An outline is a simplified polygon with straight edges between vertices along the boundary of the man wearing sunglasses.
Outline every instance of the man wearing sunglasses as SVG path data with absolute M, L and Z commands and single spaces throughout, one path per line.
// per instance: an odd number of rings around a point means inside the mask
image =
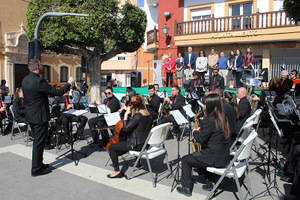
M 93 140 L 93 144 L 95 144 L 99 145 L 103 147 L 107 147 L 106 146 L 109 141 L 109 136 L 107 130 L 101 130 L 102 141 L 99 140 L 99 134 L 97 130 L 96 131 L 96 127 L 99 128 L 106 127 L 107 125 L 103 115 L 102 116 L 91 118 L 88 122 L 89 127 L 91 131 L 91 133 Z M 113 88 L 111 87 L 107 87 L 104 93 L 106 97 L 103 102 L 103 104 L 108 105 L 106 106 L 110 109 L 111 113 L 116 112 L 120 109 L 120 103 L 118 99 L 113 95 Z

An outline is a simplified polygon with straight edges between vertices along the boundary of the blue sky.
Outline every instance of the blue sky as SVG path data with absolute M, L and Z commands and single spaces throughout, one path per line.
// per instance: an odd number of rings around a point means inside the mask
M 138 4 L 140 7 L 144 7 L 144 0 L 138 0 Z

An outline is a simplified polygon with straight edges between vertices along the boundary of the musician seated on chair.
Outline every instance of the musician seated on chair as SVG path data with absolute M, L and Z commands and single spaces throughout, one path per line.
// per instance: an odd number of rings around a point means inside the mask
M 15 121 L 18 123 L 26 123 L 27 125 L 27 122 L 25 118 L 25 114 L 24 99 L 22 88 L 17 88 L 16 90 L 15 97 L 16 97 L 13 102 L 13 110 L 15 118 Z
M 80 115 L 82 116 L 78 116 L 71 114 L 65 113 L 63 112 L 71 109 L 75 109 L 77 108 L 76 104 L 72 104 L 69 98 L 68 93 L 70 92 L 68 92 L 63 95 L 65 96 L 60 97 L 60 101 L 59 102 L 60 104 L 64 104 L 64 108 L 59 118 L 60 118 L 62 125 L 63 131 L 66 137 L 70 136 L 70 130 L 73 128 L 69 126 L 73 125 L 72 124 L 72 122 L 78 122 L 78 126 L 76 134 L 75 133 L 74 138 L 83 139 L 84 139 L 84 134 L 83 136 L 84 129 L 88 119 L 86 116 Z
M 179 110 L 184 116 L 185 114 L 183 107 L 185 104 L 185 98 L 184 96 L 180 94 L 180 88 L 176 85 L 172 87 L 172 96 L 169 98 L 165 98 L 165 102 L 162 104 L 168 105 L 166 109 L 172 110 Z M 171 115 L 167 115 L 158 121 L 158 125 L 161 124 L 169 122 L 171 122 L 174 124 L 174 128 L 173 129 L 174 133 L 178 135 L 180 132 L 179 126 L 177 124 L 173 116 Z M 162 105 L 162 110 L 164 110 L 165 108 L 164 109 Z
M 5 105 L 4 102 L 2 100 L 2 90 L 0 90 L 0 117 L 1 133 L 2 135 L 6 135 L 10 133 L 12 126 L 12 124 L 10 120 L 9 119 L 9 124 L 8 124 L 3 132 L 2 127 L 2 123 L 3 123 L 2 121 L 7 118 L 8 118 L 7 114 L 6 110 L 7 111 L 6 103 Z
M 187 92 L 196 92 L 197 89 L 204 85 L 204 82 L 201 80 L 198 72 L 194 71 L 193 74 L 193 79 L 189 81 L 189 84 L 187 88 Z
M 193 130 L 193 134 L 196 141 L 201 144 L 202 148 L 201 152 L 197 152 L 187 155 L 183 156 L 181 160 L 182 168 L 181 187 L 177 187 L 178 192 L 187 196 L 191 196 L 192 194 L 193 183 L 192 176 L 192 168 L 198 168 L 205 173 L 206 167 L 225 167 L 229 164 L 230 160 L 229 148 L 230 136 L 230 131 L 228 122 L 224 112 L 222 101 L 220 97 L 216 94 L 209 94 L 206 99 L 205 111 L 205 115 L 204 120 L 200 122 L 200 126 L 197 130 Z M 207 184 L 202 187 L 206 190 L 212 189 L 213 182 L 207 181 Z M 205 178 L 209 178 L 208 176 Z
M 215 88 L 219 88 L 224 89 L 225 87 L 224 83 L 224 79 L 219 73 L 219 69 L 217 65 L 213 70 L 213 75 L 210 81 L 209 86 L 209 90 L 211 91 L 217 89 Z
M 118 152 L 126 153 L 130 150 L 135 150 L 140 151 L 142 148 L 146 140 L 151 129 L 152 123 L 152 118 L 145 105 L 144 99 L 140 94 L 135 96 L 131 97 L 131 106 L 127 108 L 124 116 L 123 123 L 123 127 L 122 131 L 126 133 L 126 140 L 120 141 L 121 142 L 111 144 L 108 150 L 109 151 L 109 155 L 112 161 L 114 169 L 114 172 L 106 176 L 109 178 L 121 178 L 123 177 L 127 167 L 123 167 L 121 171 L 120 171 L 118 159 Z
M 155 120 L 158 118 L 158 113 L 161 101 L 160 97 L 156 94 L 155 93 L 154 86 L 152 85 L 150 85 L 148 89 L 149 90 L 149 94 L 147 96 L 148 103 L 147 108 L 151 115 L 154 121 Z
M 247 119 L 249 116 L 250 118 L 251 110 L 251 106 L 249 100 L 247 98 L 247 92 L 246 88 L 242 87 L 240 87 L 237 91 L 237 95 L 239 99 L 238 108 L 239 115 L 238 122 L 237 131 L 239 131 L 242 126 Z
M 101 132 L 102 140 L 100 143 L 99 137 L 99 133 L 97 129 L 98 128 L 102 128 L 107 127 L 107 124 L 103 115 L 93 118 L 89 119 L 88 123 L 91 133 L 93 140 L 93 144 L 99 144 L 103 147 L 105 147 L 109 141 L 109 135 L 107 130 L 106 129 L 99 131 Z M 106 97 L 103 102 L 103 104 L 108 105 L 106 106 L 110 109 L 111 113 L 116 112 L 120 109 L 120 103 L 118 99 L 114 96 L 112 87 L 107 87 L 104 93 Z

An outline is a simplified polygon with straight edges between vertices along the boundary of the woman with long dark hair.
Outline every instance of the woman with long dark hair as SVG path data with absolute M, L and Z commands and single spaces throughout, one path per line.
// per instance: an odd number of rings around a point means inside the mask
M 237 88 L 242 87 L 242 85 L 241 80 L 244 69 L 243 66 L 244 59 L 240 50 L 238 49 L 237 48 L 236 53 L 234 64 L 234 68 L 236 71 L 236 86 Z
M 229 80 L 229 88 L 234 88 L 235 83 L 234 79 L 235 81 L 235 71 L 233 70 L 235 61 L 235 52 L 232 50 L 231 49 L 228 59 L 228 75 L 227 79 Z
M 13 109 L 16 122 L 21 123 L 27 123 L 26 119 L 25 118 L 25 113 L 24 98 L 22 88 L 17 88 L 15 94 L 15 98 L 13 102 Z
M 236 115 L 237 120 L 239 118 L 239 114 L 238 107 L 237 98 L 235 94 L 231 92 L 224 92 L 224 99 L 234 108 Z
M 201 151 L 190 154 L 183 157 L 181 161 L 182 163 L 182 171 L 181 184 L 182 186 L 177 188 L 178 192 L 187 196 L 191 196 L 192 192 L 193 185 L 192 176 L 192 167 L 198 168 L 203 171 L 205 171 L 207 167 L 225 167 L 229 163 L 230 159 L 229 151 L 230 135 L 230 130 L 229 125 L 224 113 L 223 104 L 221 98 L 216 94 L 209 94 L 206 99 L 205 110 L 205 117 L 201 123 L 199 129 L 193 131 L 194 137 L 198 143 L 200 143 L 202 147 Z M 206 185 L 203 186 L 203 189 L 207 190 L 212 189 L 213 184 L 208 181 Z
M 114 172 L 106 176 L 109 178 L 120 178 L 124 177 L 124 174 L 127 167 L 123 167 L 121 172 L 119 168 L 118 156 L 118 152 L 126 153 L 130 150 L 141 150 L 146 140 L 151 128 L 152 124 L 152 118 L 146 107 L 144 99 L 140 94 L 135 96 L 131 97 L 131 106 L 126 108 L 126 110 L 123 121 L 123 127 L 122 131 L 126 133 L 127 138 L 117 143 L 112 144 L 109 148 L 109 155 L 112 161 L 114 169 Z

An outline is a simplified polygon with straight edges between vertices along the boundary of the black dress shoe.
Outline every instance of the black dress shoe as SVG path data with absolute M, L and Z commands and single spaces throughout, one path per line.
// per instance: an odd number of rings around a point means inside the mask
M 42 169 L 47 169 L 51 166 L 49 164 L 42 164 Z
M 125 176 L 124 173 L 121 172 L 117 175 L 112 177 L 112 175 L 111 177 L 109 173 L 107 176 L 107 177 L 112 179 L 117 178 L 123 178 Z
M 292 177 L 286 175 L 282 175 L 280 178 L 280 180 L 284 181 L 285 182 L 292 183 L 293 179 L 292 181 Z
M 192 196 L 192 192 L 190 188 L 186 187 L 177 187 L 176 189 L 178 193 L 182 194 L 188 197 Z
M 31 175 L 33 177 L 44 175 L 51 173 L 52 171 L 48 169 L 42 169 L 36 172 L 32 172 Z
M 211 191 L 213 189 L 214 185 L 214 183 L 212 182 L 207 182 L 206 184 L 202 186 L 202 189 L 206 191 Z

